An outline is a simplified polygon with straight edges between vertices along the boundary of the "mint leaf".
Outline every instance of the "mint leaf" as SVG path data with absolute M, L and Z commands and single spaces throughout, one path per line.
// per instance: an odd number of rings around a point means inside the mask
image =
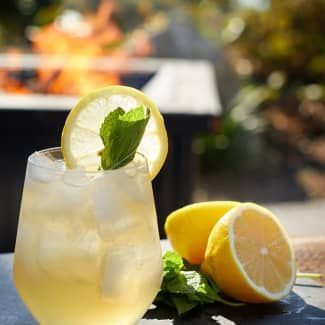
M 197 301 L 192 301 L 184 295 L 180 295 L 160 292 L 155 299 L 155 303 L 162 303 L 166 305 L 171 307 L 176 308 L 178 315 L 181 316 L 194 308 L 199 306 L 201 304 Z
M 114 137 L 114 133 L 116 129 L 117 127 L 118 129 L 118 121 L 119 117 L 125 114 L 125 112 L 120 106 L 113 111 L 108 114 L 105 119 L 101 126 L 100 131 L 100 135 L 105 147 L 110 145 L 110 143 Z
M 196 307 L 217 302 L 232 306 L 239 306 L 243 305 L 242 303 L 234 302 L 224 298 L 221 291 L 211 278 L 201 273 L 200 272 L 198 267 L 190 264 L 185 260 L 176 252 L 166 252 L 163 257 L 163 268 L 164 266 L 163 279 L 161 289 L 155 301 L 158 303 L 163 303 L 173 307 L 177 310 L 178 314 L 181 315 Z
M 126 112 L 120 107 L 109 113 L 102 124 L 100 130 L 100 135 L 105 147 L 101 153 L 101 165 L 104 170 L 111 169 L 116 169 L 121 167 L 133 160 L 138 146 L 143 136 L 147 124 L 150 117 L 150 111 L 142 105 L 127 112 Z
M 180 271 L 184 266 L 183 260 L 181 256 L 178 253 L 170 251 L 168 251 L 164 254 L 163 259 L 163 265 L 164 271 L 169 271 L 176 270 Z
M 171 298 L 173 304 L 176 308 L 178 313 L 178 315 L 182 315 L 186 313 L 196 307 L 199 306 L 199 302 L 195 301 L 191 301 L 190 299 L 183 295 L 172 295 Z

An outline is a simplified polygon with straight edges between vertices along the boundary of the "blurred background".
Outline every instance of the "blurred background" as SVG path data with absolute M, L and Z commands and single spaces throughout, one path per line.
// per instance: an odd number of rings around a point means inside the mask
M 311 199 L 325 199 L 325 9 L 325 0 L 156 0 L 124 1 L 102 0 L 15 0 L 0 2 L 0 95 L 3 99 L 0 110 L 9 112 L 18 95 L 60 95 L 68 97 L 79 96 L 96 87 L 122 82 L 142 89 L 163 64 L 148 59 L 186 59 L 189 71 L 193 62 L 207 62 L 215 75 L 214 82 L 197 80 L 194 72 L 190 97 L 215 96 L 215 111 L 192 112 L 189 104 L 188 111 L 165 111 L 168 131 L 174 134 L 178 129 L 182 134 L 182 120 L 192 117 L 187 128 L 194 128 L 195 122 L 200 120 L 204 126 L 191 133 L 190 152 L 178 158 L 191 174 L 191 192 L 169 206 L 160 209 L 160 218 L 164 218 L 169 211 L 191 201 L 226 199 L 266 203 L 287 202 L 307 202 Z M 142 59 L 135 62 L 130 75 L 113 70 L 90 69 L 92 62 L 104 57 L 121 60 L 126 65 L 133 58 Z M 41 57 L 48 58 L 53 55 L 66 57 L 65 65 L 49 59 L 56 69 L 49 69 L 36 61 Z M 170 190 L 174 178 L 167 182 L 161 176 L 158 194 Z M 4 114 L 1 133 L 9 136 L 6 127 L 9 117 Z M 19 200 L 21 193 L 21 183 L 16 183 L 16 195 L 8 200 Z M 181 143 L 172 150 L 176 154 L 183 149 Z M 21 159 L 21 167 L 25 165 L 27 152 Z M 47 147 L 52 143 L 46 137 L 43 144 Z M 213 94 L 204 90 L 213 84 Z M 18 213 L 16 207 L 9 212 L 16 217 Z M 3 167 L 8 175 L 10 166 Z M 7 154 L 13 159 L 16 153 Z M 24 167 L 19 177 L 23 178 Z M 71 54 L 74 59 L 66 59 Z

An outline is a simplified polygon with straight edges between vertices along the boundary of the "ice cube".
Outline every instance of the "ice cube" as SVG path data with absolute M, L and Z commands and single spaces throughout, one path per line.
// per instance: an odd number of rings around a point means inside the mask
M 136 154 L 133 160 L 124 167 L 123 168 L 126 173 L 130 176 L 133 177 L 137 175 L 138 177 L 142 178 L 149 179 L 148 171 L 148 167 L 146 163 L 145 158 L 140 154 Z
M 116 237 L 133 228 L 142 227 L 146 222 L 143 217 L 143 209 L 146 209 L 147 199 L 145 190 L 136 177 L 131 177 L 125 173 L 123 169 L 109 173 L 105 173 L 93 181 L 92 202 L 92 207 L 95 219 L 101 236 L 106 240 L 112 240 L 112 237 Z
M 136 163 L 135 165 L 134 161 L 132 161 L 124 167 L 124 170 L 127 175 L 131 177 L 134 177 L 135 176 L 137 172 L 136 167 Z
M 110 298 L 117 299 L 121 298 L 130 299 L 134 299 L 137 288 L 136 282 L 140 280 L 135 276 L 138 269 L 137 265 L 141 264 L 141 259 L 139 256 L 139 248 L 133 245 L 126 245 L 118 247 L 114 246 L 108 248 L 108 251 L 105 257 L 103 265 L 103 271 L 101 287 L 101 291 L 104 298 Z
M 101 283 L 101 292 L 103 297 L 107 299 L 120 299 L 124 301 L 132 302 L 139 297 L 143 296 L 142 290 L 147 291 L 154 290 L 155 286 L 159 289 L 162 270 L 162 265 L 160 249 L 160 243 L 152 245 L 149 242 L 145 241 L 137 245 L 133 245 L 129 243 L 118 244 L 118 245 L 113 244 L 109 246 L 103 261 L 103 271 Z
M 77 167 L 79 168 L 71 169 L 67 169 L 64 174 L 63 177 L 63 179 L 64 183 L 71 186 L 80 187 L 87 185 L 90 183 L 90 179 L 87 176 L 85 169 L 82 167 Z
M 49 183 L 31 182 L 28 185 L 28 193 L 33 197 L 28 203 L 32 212 L 30 213 L 40 216 L 49 216 L 56 218 L 80 219 L 92 213 L 90 210 L 90 203 L 88 187 L 84 186 L 80 187 L 68 185 L 64 182 L 62 177 Z
M 32 180 L 39 182 L 46 183 L 52 182 L 60 177 L 60 173 L 58 169 L 57 170 L 53 160 L 41 153 L 37 152 L 35 152 L 31 157 L 31 162 L 28 166 L 29 168 L 28 170 L 28 174 Z
M 38 262 L 42 270 L 51 276 L 64 280 L 70 280 L 95 283 L 100 275 L 100 264 L 103 252 L 100 238 L 94 229 L 81 228 L 75 227 L 67 222 L 62 222 L 62 218 L 60 222 L 54 221 L 49 221 L 43 225 L 40 238 L 38 250 Z
M 62 159 L 56 159 L 58 160 L 54 160 L 54 164 L 56 169 L 60 171 L 65 171 L 67 169 L 66 166 L 65 161 Z

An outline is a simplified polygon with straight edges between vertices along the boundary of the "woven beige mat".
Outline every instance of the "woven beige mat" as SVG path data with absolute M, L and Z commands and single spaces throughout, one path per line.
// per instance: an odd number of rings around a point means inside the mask
M 320 282 L 325 286 L 325 235 L 320 237 L 300 237 L 292 239 L 292 243 L 295 251 L 297 263 L 297 268 L 299 272 L 314 273 L 321 273 L 322 275 Z

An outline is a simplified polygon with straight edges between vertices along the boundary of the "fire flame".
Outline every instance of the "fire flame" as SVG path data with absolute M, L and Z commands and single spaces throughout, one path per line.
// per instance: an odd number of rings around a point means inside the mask
M 81 95 L 97 87 L 120 83 L 120 74 L 116 71 L 94 68 L 93 60 L 99 57 L 106 56 L 123 60 L 131 56 L 145 56 L 151 53 L 150 43 L 144 32 L 138 31 L 126 36 L 113 20 L 112 15 L 117 6 L 114 0 L 102 0 L 96 12 L 88 12 L 83 16 L 70 13 L 68 17 L 62 16 L 53 23 L 38 29 L 33 30 L 30 34 L 31 48 L 34 54 L 49 56 L 49 63 L 53 63 L 60 58 L 65 57 L 65 63 L 63 68 L 53 68 L 52 64 L 40 66 L 34 71 L 25 71 L 18 67 L 23 54 L 21 50 L 14 48 L 8 49 L 6 53 L 14 67 L 4 69 L 0 69 L 0 90 L 10 93 L 28 93 L 33 92 L 72 95 Z

